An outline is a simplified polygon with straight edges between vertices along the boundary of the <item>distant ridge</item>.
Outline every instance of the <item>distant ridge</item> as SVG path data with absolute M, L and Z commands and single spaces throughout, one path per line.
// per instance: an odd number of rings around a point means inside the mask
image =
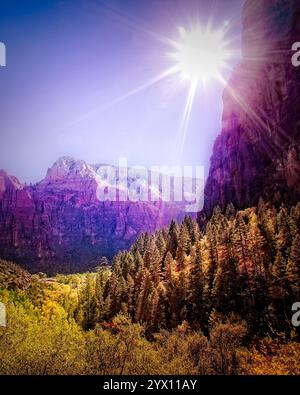
M 98 190 L 111 186 L 114 180 L 108 175 L 106 179 L 99 177 L 99 169 L 105 165 L 90 165 L 82 160 L 77 160 L 71 157 L 62 157 L 56 161 L 48 171 L 46 177 L 35 185 L 25 185 L 5 172 L 0 170 L 0 257 L 14 261 L 32 272 L 46 271 L 50 274 L 61 272 L 66 273 L 87 270 L 99 265 L 102 256 L 111 259 L 118 251 L 129 248 L 142 232 L 153 232 L 158 229 L 169 225 L 172 219 L 182 220 L 186 214 L 185 209 L 185 202 L 165 202 L 158 196 L 158 201 L 99 201 Z M 131 187 L 137 180 L 134 176 L 130 176 L 124 188 Z

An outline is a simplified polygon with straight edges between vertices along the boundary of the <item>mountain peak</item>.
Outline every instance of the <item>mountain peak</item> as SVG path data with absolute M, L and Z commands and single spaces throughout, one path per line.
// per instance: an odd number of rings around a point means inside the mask
M 44 180 L 51 181 L 55 181 L 64 179 L 69 178 L 95 178 L 95 172 L 92 167 L 82 160 L 78 160 L 72 157 L 68 156 L 63 156 L 57 160 L 47 172 L 46 179 Z

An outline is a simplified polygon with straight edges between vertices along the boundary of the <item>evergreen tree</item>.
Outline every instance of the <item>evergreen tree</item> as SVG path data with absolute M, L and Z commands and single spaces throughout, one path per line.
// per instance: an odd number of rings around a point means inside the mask
M 97 301 L 95 293 L 95 286 L 93 278 L 91 274 L 86 275 L 86 282 L 81 292 L 79 300 L 79 304 L 81 309 L 82 309 L 81 314 L 81 323 L 82 327 L 86 330 L 92 329 L 95 325 L 98 317 L 99 317 L 99 313 L 97 309 Z
M 163 262 L 163 275 L 164 279 L 167 284 L 171 282 L 172 276 L 172 266 L 174 261 L 170 251 L 168 251 Z
M 141 278 L 141 282 L 139 288 L 135 311 L 135 317 L 134 315 L 135 322 L 141 322 L 146 320 L 144 319 L 148 316 L 149 312 L 149 295 L 153 290 L 153 285 L 151 277 L 149 270 L 145 267 L 142 272 Z
M 203 266 L 202 262 L 200 242 L 198 242 L 192 252 L 191 257 L 189 274 L 188 293 L 187 299 L 188 301 L 188 312 L 190 322 L 198 322 L 200 325 L 202 322 L 204 305 L 203 304 L 204 280 Z
M 109 283 L 109 292 L 111 303 L 110 310 L 112 317 L 121 311 L 122 303 L 126 300 L 127 294 L 127 287 L 126 282 L 123 276 L 120 263 L 120 255 L 117 260 L 115 260 L 111 277 Z
M 105 315 L 105 305 L 104 292 L 106 283 L 105 272 L 106 269 L 100 268 L 100 270 L 98 270 L 96 274 L 95 293 L 98 315 L 98 321 L 101 321 Z
M 290 253 L 288 260 L 287 270 L 286 272 L 289 286 L 291 290 L 292 295 L 295 299 L 295 301 L 298 301 L 300 297 L 300 238 L 299 234 L 297 234 L 294 239 L 292 245 Z
M 228 220 L 233 221 L 235 217 L 236 213 L 236 211 L 233 204 L 231 203 L 227 205 L 225 214 Z
M 280 250 L 279 252 L 278 250 L 275 261 L 272 267 L 271 268 L 271 281 L 270 292 L 272 299 L 278 300 L 282 300 L 285 298 L 286 292 L 286 272 L 287 264 Z
M 163 257 L 165 255 L 167 247 L 167 243 L 163 233 L 163 231 L 159 231 L 157 235 L 156 236 L 156 245 L 159 251 L 161 257 Z
M 178 227 L 175 221 L 173 219 L 170 225 L 168 235 L 169 239 L 168 246 L 168 252 L 169 250 L 173 257 L 174 258 L 175 258 L 178 244 L 178 234 L 179 232 Z
M 144 268 L 144 262 L 142 257 L 139 251 L 137 250 L 134 252 L 133 253 L 134 263 L 132 277 L 135 278 L 136 278 L 136 275 L 143 266 Z
M 144 262 L 145 266 L 149 271 L 151 275 L 155 285 L 156 286 L 159 282 L 161 278 L 161 258 L 160 253 L 153 237 L 150 241 L 144 255 Z
M 230 259 L 223 261 L 218 267 L 214 281 L 212 292 L 212 296 L 214 301 L 215 308 L 222 312 L 227 313 L 237 310 L 237 301 L 238 295 L 237 291 L 239 287 L 239 281 L 237 269 L 237 263 L 234 258 L 230 258 Z
M 244 306 L 245 312 L 251 313 L 254 307 L 255 301 L 253 286 L 253 267 L 250 266 L 251 260 L 251 254 L 248 248 L 248 232 L 247 227 L 244 220 L 241 211 L 236 216 L 233 232 L 233 244 L 234 256 L 238 262 L 238 269 L 240 274 L 241 286 L 243 290 L 242 297 L 244 302 Z
M 288 212 L 285 206 L 282 205 L 279 212 L 277 216 L 277 227 L 278 229 L 276 239 L 276 246 L 277 250 L 285 251 L 288 257 L 290 247 L 291 245 L 291 238 L 289 230 L 289 225 Z
M 149 315 L 147 318 L 147 324 L 151 332 L 156 332 L 158 329 L 160 324 L 159 319 L 158 312 L 159 314 L 159 301 L 160 303 L 159 294 L 156 287 L 155 287 L 149 296 Z

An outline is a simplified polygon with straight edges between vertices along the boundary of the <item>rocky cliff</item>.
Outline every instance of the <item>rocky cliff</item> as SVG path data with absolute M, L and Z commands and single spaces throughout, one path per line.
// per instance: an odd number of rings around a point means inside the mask
M 173 218 L 180 220 L 185 216 L 185 205 L 181 202 L 164 202 L 158 197 L 157 201 L 114 201 L 101 199 L 99 191 L 105 194 L 105 189 L 115 192 L 120 193 L 120 184 L 113 184 L 112 174 L 102 174 L 107 167 L 96 165 L 92 166 L 69 157 L 65 157 L 57 161 L 48 171 L 46 178 L 34 186 L 23 185 L 15 178 L 8 175 L 4 171 L 0 171 L 0 257 L 14 261 L 33 272 L 40 271 L 45 271 L 49 273 L 60 272 L 70 272 L 87 270 L 98 265 L 102 256 L 110 258 L 119 251 L 128 248 L 142 232 L 152 232 L 164 226 L 168 225 Z M 136 178 L 132 175 L 128 180 L 128 184 L 123 187 L 135 186 Z
M 291 61 L 293 53 L 292 44 L 300 40 L 300 0 L 246 0 L 243 10 L 242 59 L 241 63 L 234 71 L 223 95 L 224 106 L 222 130 L 214 145 L 209 174 L 205 189 L 205 200 L 204 213 L 209 215 L 215 205 L 219 204 L 223 209 L 230 201 L 239 209 L 257 204 L 260 197 L 275 203 L 295 203 L 300 199 L 300 69 L 293 66 Z

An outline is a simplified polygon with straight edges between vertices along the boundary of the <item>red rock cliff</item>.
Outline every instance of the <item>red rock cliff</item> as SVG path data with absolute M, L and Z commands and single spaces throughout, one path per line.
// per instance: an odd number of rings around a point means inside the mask
M 91 166 L 82 161 L 78 161 L 68 157 L 58 160 L 48 171 L 46 178 L 34 186 L 27 186 L 0 170 L 0 257 L 14 261 L 22 265 L 31 271 L 47 271 L 47 273 L 85 271 L 99 264 L 101 256 L 111 257 L 120 250 L 129 248 L 135 239 L 143 232 L 152 232 L 164 226 L 168 225 L 173 218 L 182 219 L 185 214 L 183 204 L 171 202 L 127 201 L 99 201 L 97 194 L 97 189 L 102 182 L 97 175 L 98 166 Z
M 275 203 L 295 203 L 300 199 L 300 69 L 293 66 L 291 60 L 293 53 L 291 49 L 293 43 L 300 40 L 300 0 L 246 0 L 243 11 L 242 62 L 234 71 L 224 93 L 223 128 L 214 145 L 209 174 L 205 190 L 205 200 L 204 213 L 210 214 L 214 206 L 218 204 L 223 208 L 231 202 L 239 209 L 257 204 L 260 197 Z

